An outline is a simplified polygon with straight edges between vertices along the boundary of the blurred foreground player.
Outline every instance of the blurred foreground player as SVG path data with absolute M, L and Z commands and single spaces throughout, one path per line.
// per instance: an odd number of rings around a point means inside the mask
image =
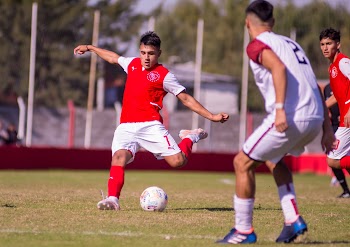
M 113 52 L 90 45 L 79 45 L 74 50 L 75 54 L 83 54 L 88 51 L 93 52 L 103 59 L 112 64 L 119 64 L 127 74 L 127 78 L 123 100 L 120 124 L 115 131 L 112 144 L 112 157 L 109 180 L 108 181 L 108 197 L 97 203 L 97 207 L 102 210 L 120 210 L 119 199 L 122 188 L 124 184 L 124 169 L 126 165 L 134 160 L 135 155 L 141 147 L 151 152 L 159 159 L 164 159 L 170 166 L 175 168 L 180 167 L 186 164 L 188 158 L 192 151 L 192 145 L 202 139 L 206 138 L 207 134 L 203 129 L 185 130 L 181 130 L 179 135 L 182 140 L 178 145 L 163 124 L 163 120 L 159 112 L 163 106 L 163 98 L 168 93 L 175 95 L 185 106 L 202 116 L 214 122 L 226 122 L 229 117 L 227 113 L 213 114 L 206 109 L 193 97 L 186 93 L 185 89 L 178 81 L 174 75 L 158 62 L 161 52 L 161 40 L 155 32 L 148 32 L 141 36 L 139 49 L 140 53 L 139 57 L 123 57 Z
M 299 235 L 307 231 L 307 225 L 299 214 L 291 172 L 281 160 L 286 154 L 299 155 L 304 151 L 304 147 L 314 139 L 323 129 L 322 144 L 327 151 L 332 149 L 334 136 L 323 98 L 309 61 L 302 49 L 297 43 L 290 39 L 272 32 L 272 28 L 274 24 L 273 7 L 269 2 L 262 0 L 253 1 L 247 8 L 245 23 L 250 35 L 251 41 L 247 47 L 247 52 L 256 83 L 264 98 L 267 115 L 263 122 L 245 142 L 242 149 L 235 157 L 233 161 L 236 175 L 236 182 L 234 199 L 235 227 L 221 240 L 217 243 L 236 244 L 256 243 L 257 239 L 253 226 L 253 211 L 256 186 L 255 181 L 255 168 L 265 161 L 271 171 L 277 185 L 284 218 L 284 223 L 282 231 L 276 241 L 287 243 L 291 242 Z

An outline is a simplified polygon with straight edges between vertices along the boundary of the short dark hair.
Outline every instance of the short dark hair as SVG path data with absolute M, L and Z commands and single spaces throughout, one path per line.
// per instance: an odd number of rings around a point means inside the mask
M 272 4 L 267 1 L 263 0 L 257 0 L 253 2 L 246 8 L 246 14 L 254 13 L 261 21 L 266 22 L 273 20 L 273 10 L 274 8 Z
M 141 36 L 140 42 L 140 46 L 142 44 L 146 45 L 150 45 L 158 48 L 159 49 L 161 45 L 161 41 L 158 35 L 153 31 L 149 31 L 145 33 Z
M 325 38 L 328 38 L 337 42 L 340 42 L 341 36 L 341 35 L 339 30 L 336 30 L 332 28 L 329 28 L 325 29 L 320 32 L 319 39 L 320 41 Z

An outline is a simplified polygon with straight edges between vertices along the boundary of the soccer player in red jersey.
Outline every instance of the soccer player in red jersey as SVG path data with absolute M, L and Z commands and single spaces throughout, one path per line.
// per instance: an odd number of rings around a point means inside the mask
M 345 175 L 342 169 L 332 168 L 333 173 L 335 177 L 333 177 L 332 176 L 332 181 L 333 183 L 333 178 L 335 178 L 342 188 L 343 189 L 343 193 L 338 196 L 338 198 L 350 198 L 350 191 L 346 180 Z M 339 126 L 339 120 L 340 116 L 338 104 L 334 104 L 333 106 L 329 107 L 330 118 L 331 120 L 333 130 L 334 134 L 337 130 Z M 326 100 L 333 95 L 333 93 L 331 89 L 330 84 L 327 84 L 324 89 L 324 96 Z
M 202 139 L 206 138 L 208 134 L 203 129 L 185 130 L 181 130 L 179 135 L 182 140 L 178 145 L 163 124 L 163 120 L 160 111 L 163 106 L 163 99 L 166 94 L 170 93 L 174 95 L 187 107 L 198 114 L 214 122 L 224 122 L 228 120 L 229 115 L 225 113 L 213 114 L 204 107 L 194 98 L 190 95 L 186 93 L 186 89 L 181 85 L 173 74 L 158 61 L 161 54 L 161 41 L 159 37 L 155 32 L 149 31 L 141 36 L 139 50 L 140 52 L 139 57 L 123 57 L 114 52 L 96 47 L 91 45 L 79 45 L 74 50 L 74 54 L 83 54 L 88 51 L 93 52 L 106 61 L 112 64 L 119 64 L 127 74 L 127 79 L 125 87 L 120 120 L 120 124 L 115 131 L 112 143 L 112 157 L 109 180 L 108 181 L 108 197 L 97 203 L 97 207 L 102 210 L 120 210 L 119 199 L 122 188 L 124 184 L 124 169 L 127 164 L 132 162 L 136 154 L 141 147 L 152 153 L 159 159 L 164 159 L 170 166 L 175 168 L 185 165 L 192 150 L 192 145 Z
M 299 155 L 304 151 L 306 145 L 312 141 L 323 129 L 322 143 L 324 148 L 328 151 L 333 147 L 334 137 L 326 107 L 314 73 L 308 59 L 299 44 L 287 37 L 272 32 L 275 20 L 273 16 L 273 5 L 266 0 L 258 0 L 253 2 L 247 7 L 245 21 L 251 40 L 247 47 L 247 54 L 250 59 L 250 64 L 256 83 L 265 101 L 265 107 L 267 115 L 259 127 L 248 137 L 241 150 L 235 157 L 233 161 L 236 175 L 236 182 L 234 199 L 235 225 L 225 237 L 217 242 L 228 244 L 243 244 L 254 243 L 258 240 L 253 227 L 253 212 L 256 188 L 255 169 L 262 163 L 266 163 L 273 175 L 278 189 L 278 193 L 284 218 L 283 228 L 276 242 L 292 242 L 299 235 L 307 231 L 307 225 L 299 213 L 292 175 L 287 166 L 281 160 L 286 154 Z
M 329 28 L 322 31 L 319 36 L 321 50 L 325 58 L 329 59 L 330 65 L 328 69 L 330 81 L 330 86 L 334 94 L 326 100 L 327 107 L 331 107 L 337 103 L 339 108 L 340 114 L 339 126 L 335 134 L 337 141 L 337 145 L 335 149 L 328 153 L 327 160 L 328 165 L 332 168 L 341 169 L 345 169 L 350 173 L 350 94 L 350 59 L 344 54 L 340 52 L 340 47 L 341 45 L 340 40 L 341 36 L 340 32 L 332 28 Z

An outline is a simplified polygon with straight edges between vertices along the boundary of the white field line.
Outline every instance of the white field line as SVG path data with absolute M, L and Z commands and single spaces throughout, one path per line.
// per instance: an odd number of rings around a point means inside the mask
M 234 185 L 234 180 L 232 179 L 220 179 L 220 182 L 227 185 Z
M 140 232 L 132 232 L 128 231 L 124 232 L 111 232 L 99 231 L 95 232 L 91 231 L 85 231 L 81 232 L 59 232 L 59 234 L 85 235 L 94 235 L 115 236 L 136 237 L 140 237 L 144 236 L 149 237 L 156 237 L 165 239 L 169 240 L 170 239 L 206 239 L 215 240 L 219 239 L 218 237 L 205 235 L 182 235 L 160 234 L 148 234 L 150 233 L 145 234 Z M 54 234 L 52 233 L 58 234 L 57 232 L 53 232 L 47 231 L 49 232 L 41 231 L 30 231 L 11 229 L 0 229 L 0 233 L 5 233 L 26 234 L 36 234 L 34 235 L 43 234 Z

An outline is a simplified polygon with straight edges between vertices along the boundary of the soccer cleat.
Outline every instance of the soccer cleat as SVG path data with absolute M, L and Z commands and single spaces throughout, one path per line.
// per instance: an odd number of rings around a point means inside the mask
M 257 237 L 254 231 L 248 234 L 241 233 L 239 232 L 234 228 L 232 228 L 230 232 L 221 240 L 216 241 L 216 243 L 225 244 L 249 244 L 254 243 L 257 241 Z
M 105 198 L 107 199 L 104 199 L 97 203 L 97 208 L 101 210 L 120 210 L 120 207 L 117 201 L 110 198 Z
M 186 138 L 190 138 L 194 143 L 196 143 L 200 140 L 207 138 L 208 134 L 206 131 L 200 128 L 196 129 L 190 130 L 181 130 L 179 133 L 179 137 L 182 139 Z
M 348 192 L 343 192 L 342 194 L 337 197 L 338 198 L 350 198 L 350 193 Z
M 101 210 L 120 210 L 120 208 L 118 198 L 114 197 L 108 197 L 104 198 L 103 192 L 101 189 L 102 200 L 97 203 L 97 208 Z
M 300 235 L 304 234 L 308 229 L 307 230 L 307 225 L 301 216 L 299 216 L 297 220 L 293 223 L 285 223 L 281 233 L 279 237 L 276 240 L 277 243 L 283 242 L 285 243 L 289 243 L 293 241 Z

